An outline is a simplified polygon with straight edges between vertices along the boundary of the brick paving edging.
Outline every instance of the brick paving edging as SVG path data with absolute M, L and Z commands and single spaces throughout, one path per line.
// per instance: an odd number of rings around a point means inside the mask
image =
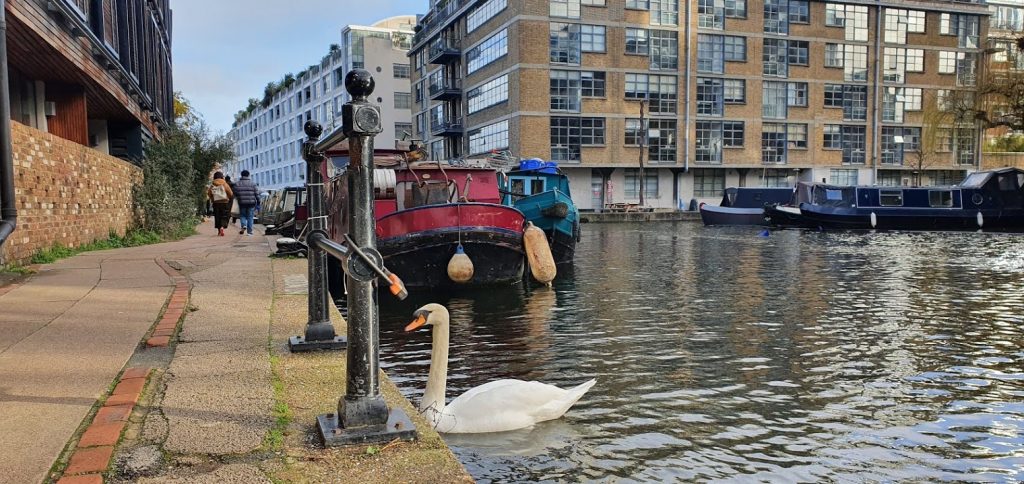
M 151 368 L 130 368 L 125 370 L 117 384 L 81 437 L 63 473 L 57 484 L 103 484 L 103 473 L 108 469 L 116 446 L 151 373 Z M 156 259 L 157 263 L 168 275 L 175 284 L 164 313 L 145 343 L 146 348 L 168 346 L 184 314 L 189 294 L 189 280 L 162 260 Z
M 189 293 L 189 285 L 186 277 L 170 266 L 163 260 L 157 259 L 157 264 L 165 271 L 175 284 L 175 288 L 173 291 L 164 314 L 151 335 L 146 341 L 146 347 L 165 347 L 169 345 L 178 325 L 184 314 L 187 305 Z
M 106 471 L 113 456 L 114 447 L 117 443 L 141 394 L 151 372 L 150 368 L 128 368 L 121 376 L 119 382 L 94 417 L 92 422 L 81 437 L 58 484 L 103 484 L 102 473 Z

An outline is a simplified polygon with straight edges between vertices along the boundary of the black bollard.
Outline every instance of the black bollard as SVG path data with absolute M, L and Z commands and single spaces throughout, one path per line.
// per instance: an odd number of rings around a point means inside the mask
M 348 338 L 346 392 L 339 400 L 337 414 L 320 415 L 317 421 L 319 431 L 325 445 L 329 446 L 416 439 L 415 426 L 404 412 L 398 408 L 389 409 L 380 394 L 379 377 L 379 329 L 376 275 L 355 270 L 346 270 L 346 279 L 348 311 Z M 382 267 L 382 260 L 376 250 L 375 222 L 373 194 L 374 154 L 373 137 L 381 131 L 380 109 L 366 100 L 373 91 L 374 81 L 370 73 L 362 69 L 356 69 L 346 74 L 345 85 L 353 100 L 343 106 L 343 131 L 349 142 L 348 190 L 349 244 L 359 248 Z
M 327 279 L 327 253 L 316 244 L 308 244 L 308 320 L 304 336 L 294 336 L 289 339 L 289 349 L 293 352 L 320 350 L 341 350 L 346 348 L 347 344 L 345 337 L 337 336 L 329 315 L 328 306 L 330 300 Z M 303 127 L 308 139 L 303 145 L 303 156 L 307 166 L 306 188 L 307 194 L 308 222 L 310 233 L 321 233 L 326 231 L 326 215 L 323 200 L 323 179 L 319 168 L 325 159 L 322 153 L 314 148 L 322 133 L 322 126 L 314 121 L 307 121 Z

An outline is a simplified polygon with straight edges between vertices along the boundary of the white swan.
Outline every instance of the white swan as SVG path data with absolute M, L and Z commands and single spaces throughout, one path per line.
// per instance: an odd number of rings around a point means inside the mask
M 444 306 L 437 304 L 427 304 L 414 313 L 415 319 L 404 330 L 411 331 L 425 325 L 433 325 L 431 363 L 425 392 L 420 405 L 420 411 L 437 431 L 444 433 L 479 433 L 509 431 L 531 426 L 539 422 L 560 418 L 597 382 L 593 379 L 567 390 L 539 382 L 510 379 L 497 380 L 472 388 L 446 405 L 445 400 L 449 346 L 449 312 Z

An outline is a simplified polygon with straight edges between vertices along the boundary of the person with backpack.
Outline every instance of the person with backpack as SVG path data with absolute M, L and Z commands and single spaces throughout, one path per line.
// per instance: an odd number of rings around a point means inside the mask
M 241 178 L 235 183 L 235 195 L 239 210 L 240 225 L 241 229 L 238 234 L 247 233 L 248 237 L 253 235 L 253 231 L 254 213 L 259 203 L 259 191 L 258 187 L 250 177 L 250 172 L 244 169 L 241 173 Z
M 238 205 L 236 197 L 232 197 L 232 201 L 230 213 L 230 224 L 234 225 L 238 219 L 240 214 Z M 235 188 L 236 184 L 232 180 L 230 175 L 225 175 L 225 180 L 229 187 L 234 194 L 236 192 Z
M 225 180 L 222 172 L 218 171 L 214 174 L 213 181 L 207 192 L 209 200 L 212 202 L 216 227 L 218 236 L 225 236 L 224 229 L 228 227 L 231 203 L 234 195 L 230 187 Z

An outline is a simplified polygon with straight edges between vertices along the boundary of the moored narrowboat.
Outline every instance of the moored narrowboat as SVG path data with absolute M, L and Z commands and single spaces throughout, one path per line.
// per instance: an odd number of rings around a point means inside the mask
M 523 213 L 526 219 L 545 232 L 556 264 L 572 264 L 576 245 L 580 237 L 580 221 L 578 209 L 571 198 L 568 177 L 561 172 L 553 162 L 541 162 L 537 160 L 523 160 L 518 169 L 499 175 L 503 205 L 514 207 Z
M 719 206 L 704 204 L 699 206 L 702 221 L 706 226 L 717 225 L 766 225 L 765 208 L 772 205 L 790 203 L 793 197 L 794 189 L 789 187 L 777 188 L 755 187 L 729 187 L 724 190 L 723 199 Z

